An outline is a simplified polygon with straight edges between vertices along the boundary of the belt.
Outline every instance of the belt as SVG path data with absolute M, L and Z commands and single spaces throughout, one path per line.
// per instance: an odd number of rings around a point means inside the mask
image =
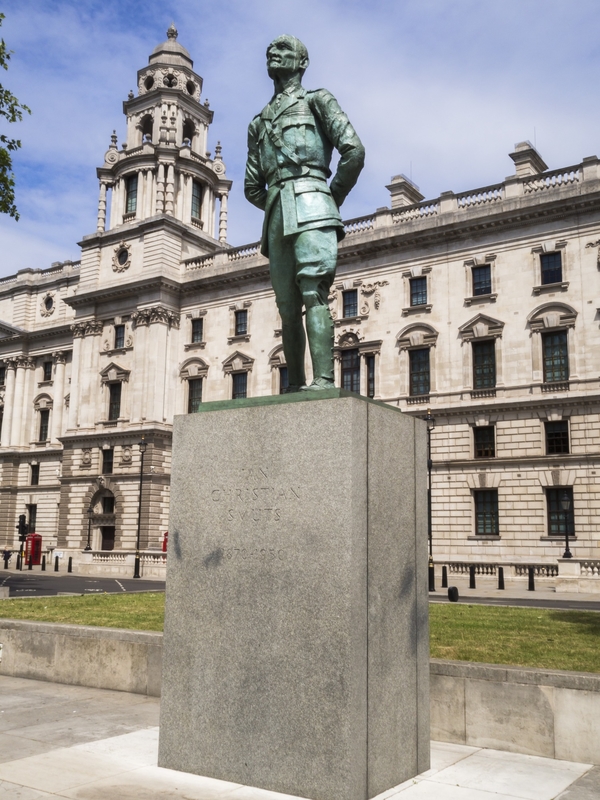
M 286 181 L 302 177 L 310 177 L 319 180 L 326 181 L 331 173 L 329 169 L 324 167 L 311 167 L 307 165 L 303 166 L 290 165 L 282 167 L 272 174 L 267 181 L 269 186 Z

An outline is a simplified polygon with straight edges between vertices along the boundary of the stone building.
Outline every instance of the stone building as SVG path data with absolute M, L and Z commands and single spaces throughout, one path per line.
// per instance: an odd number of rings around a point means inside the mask
M 0 543 L 14 544 L 18 514 L 24 513 L 47 547 L 80 556 L 90 534 L 92 551 L 87 562 L 124 564 L 135 547 L 140 491 L 140 438 L 146 441 L 140 527 L 146 570 L 156 561 L 168 518 L 171 427 L 174 414 L 192 413 L 200 402 L 280 393 L 287 383 L 280 327 L 266 262 L 255 243 L 235 248 L 227 244 L 227 197 L 230 190 L 219 145 L 207 152 L 212 112 L 202 100 L 202 80 L 172 27 L 138 75 L 138 91 L 124 102 L 128 136 L 119 149 L 115 134 L 99 171 L 98 231 L 82 238 L 80 263 L 56 263 L 49 269 L 27 269 L 0 281 L 0 385 L 3 413 L 0 444 Z M 497 185 L 428 200 L 401 174 L 389 183 L 390 207 L 348 222 L 330 298 L 336 333 L 336 383 L 423 418 L 432 409 L 433 558 L 460 573 L 470 562 L 489 572 L 502 563 L 518 575 L 530 564 L 541 574 L 556 574 L 567 530 L 574 557 L 570 574 L 581 572 L 591 586 L 600 572 L 600 549 L 596 520 L 600 505 L 600 305 L 600 160 L 592 156 L 573 166 L 550 171 L 531 143 L 523 142 L 510 154 L 514 173 Z

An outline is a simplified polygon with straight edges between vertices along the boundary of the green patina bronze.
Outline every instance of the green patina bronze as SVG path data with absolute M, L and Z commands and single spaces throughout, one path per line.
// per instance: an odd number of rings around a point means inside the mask
M 284 35 L 274 40 L 267 49 L 267 71 L 274 82 L 275 94 L 264 110 L 251 121 L 248 133 L 248 155 L 245 180 L 245 197 L 265 212 L 260 251 L 269 258 L 271 279 L 282 321 L 283 348 L 288 369 L 289 391 L 304 389 L 329 389 L 333 387 L 333 324 L 328 305 L 328 295 L 335 275 L 338 242 L 345 236 L 339 208 L 356 182 L 364 164 L 364 148 L 348 119 L 331 93 L 324 89 L 306 91 L 300 82 L 309 62 L 307 48 L 295 37 Z M 313 370 L 313 383 L 307 388 L 304 367 L 306 339 L 302 320 L 303 308 L 306 308 L 306 328 Z M 334 148 L 340 152 L 339 163 L 331 184 L 326 183 L 331 174 L 329 167 Z

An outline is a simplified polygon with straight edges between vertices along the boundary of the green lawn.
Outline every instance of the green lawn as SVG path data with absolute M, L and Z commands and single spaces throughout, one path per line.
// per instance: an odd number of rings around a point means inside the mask
M 600 613 L 461 604 L 430 604 L 431 655 L 436 658 L 600 673 Z M 97 626 L 159 631 L 163 629 L 164 593 L 115 594 L 5 600 L 0 601 L 0 617 Z

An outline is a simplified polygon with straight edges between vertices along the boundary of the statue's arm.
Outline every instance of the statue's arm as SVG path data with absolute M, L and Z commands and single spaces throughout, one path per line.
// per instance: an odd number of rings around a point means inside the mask
M 359 175 L 364 166 L 365 154 L 364 147 L 349 120 L 331 93 L 323 88 L 311 94 L 311 104 L 327 137 L 340 154 L 340 158 L 336 173 L 330 185 L 331 193 L 339 208 L 356 183 Z
M 244 187 L 245 196 L 248 201 L 262 210 L 265 209 L 267 196 L 266 181 L 261 169 L 258 142 L 258 132 L 259 118 L 255 118 L 249 125 L 248 134 L 248 151 Z

